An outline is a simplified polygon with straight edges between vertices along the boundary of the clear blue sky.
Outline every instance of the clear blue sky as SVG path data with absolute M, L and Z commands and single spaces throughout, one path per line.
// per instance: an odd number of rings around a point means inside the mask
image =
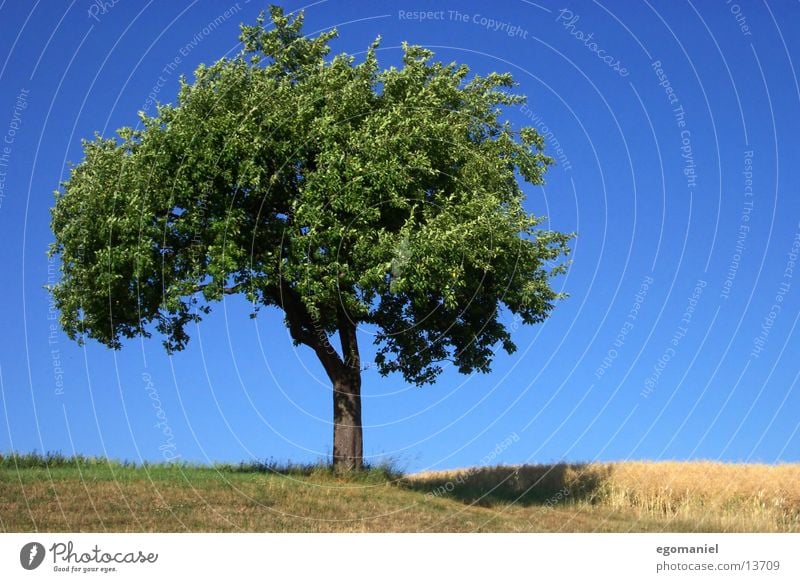
M 511 71 L 530 103 L 506 113 L 512 123 L 538 125 L 559 164 L 550 170 L 545 187 L 527 188 L 529 211 L 548 215 L 551 228 L 578 232 L 570 272 L 556 283 L 571 295 L 545 324 L 514 331 L 519 351 L 511 357 L 499 351 L 492 374 L 466 377 L 448 369 L 435 386 L 418 389 L 367 370 L 364 379 L 365 453 L 373 460 L 392 456 L 409 470 L 500 463 L 642 459 L 719 459 L 731 461 L 800 461 L 800 356 L 796 331 L 800 310 L 800 202 L 800 91 L 795 66 L 800 60 L 800 5 L 795 2 L 571 2 L 377 2 L 332 0 L 305 5 L 289 1 L 287 11 L 306 7 L 306 33 L 338 27 L 334 52 L 361 53 L 377 35 L 382 35 L 381 63 L 397 63 L 401 41 L 429 46 L 441 60 L 467 62 L 474 72 Z M 71 162 L 80 161 L 80 139 L 137 123 L 137 111 L 175 98 L 179 76 L 236 50 L 239 21 L 252 22 L 265 4 L 254 1 L 141 2 L 0 1 L 0 285 L 2 400 L 0 451 L 62 451 L 138 460 L 172 457 L 193 461 L 267 459 L 311 461 L 331 453 L 331 390 L 320 366 L 307 348 L 293 348 L 276 310 L 250 320 L 244 299 L 228 298 L 193 331 L 188 350 L 169 358 L 158 339 L 130 342 L 118 353 L 91 342 L 81 348 L 53 330 L 45 285 L 48 279 L 49 208 Z

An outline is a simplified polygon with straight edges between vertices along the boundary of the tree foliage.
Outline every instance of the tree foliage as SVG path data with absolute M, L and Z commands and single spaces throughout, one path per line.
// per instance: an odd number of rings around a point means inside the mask
M 345 54 L 328 57 L 335 30 L 310 39 L 302 36 L 302 15 L 292 18 L 273 7 L 268 31 L 263 14 L 254 26 L 242 26 L 240 55 L 197 68 L 192 82 L 182 79 L 175 105 L 160 105 L 153 117 L 140 112 L 140 125 L 120 129 L 116 138 L 97 137 L 83 143 L 84 155 L 58 193 L 51 220 L 55 238 L 50 253 L 60 258 L 62 277 L 52 290 L 65 332 L 73 339 L 91 338 L 117 349 L 126 338 L 160 332 L 168 350 L 181 350 L 189 340 L 187 330 L 227 293 L 244 293 L 254 307 L 275 306 L 283 309 L 292 340 L 314 347 L 326 367 L 346 362 L 350 354 L 343 335 L 341 355 L 330 349 L 328 338 L 350 325 L 374 326 L 379 372 L 400 372 L 409 383 L 433 382 L 444 361 L 452 361 L 460 372 L 488 371 L 497 344 L 510 353 L 516 349 L 501 316 L 504 309 L 530 324 L 544 321 L 561 295 L 550 288 L 549 278 L 565 271 L 570 235 L 539 228 L 543 219 L 525 212 L 520 179 L 539 185 L 552 160 L 543 153 L 543 140 L 532 127 L 516 131 L 501 118 L 502 108 L 523 103 L 509 74 L 469 77 L 467 66 L 435 62 L 429 49 L 403 45 L 402 67 L 378 68 L 378 39 L 360 60 Z

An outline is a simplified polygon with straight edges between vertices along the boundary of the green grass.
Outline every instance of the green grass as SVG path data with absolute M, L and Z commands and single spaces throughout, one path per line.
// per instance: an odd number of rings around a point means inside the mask
M 485 532 L 797 531 L 795 521 L 775 525 L 772 515 L 748 513 L 747 521 L 733 521 L 708 510 L 709 504 L 698 497 L 706 511 L 698 513 L 667 503 L 663 511 L 641 503 L 642 495 L 628 495 L 626 481 L 611 478 L 614 470 L 635 480 L 648 471 L 633 464 L 528 466 L 521 468 L 496 468 L 405 476 L 390 465 L 375 467 L 354 475 L 335 475 L 327 464 L 302 465 L 276 462 L 205 465 L 177 464 L 137 464 L 98 458 L 27 454 L 0 456 L 0 531 L 160 532 L 185 531 L 347 532 Z M 728 507 L 731 499 L 751 503 L 739 492 L 733 491 L 720 507 Z M 663 472 L 666 464 L 652 464 Z

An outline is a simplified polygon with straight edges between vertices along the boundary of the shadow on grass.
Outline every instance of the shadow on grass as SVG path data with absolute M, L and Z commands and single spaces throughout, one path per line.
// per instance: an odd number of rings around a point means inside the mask
M 502 504 L 555 506 L 559 504 L 580 501 L 596 502 L 602 494 L 603 485 L 611 473 L 610 468 L 600 472 L 594 466 L 590 472 L 586 464 L 556 464 L 552 465 L 539 465 L 483 467 L 459 471 L 413 475 L 403 480 L 403 485 L 432 497 L 450 498 L 473 505 L 488 506 Z

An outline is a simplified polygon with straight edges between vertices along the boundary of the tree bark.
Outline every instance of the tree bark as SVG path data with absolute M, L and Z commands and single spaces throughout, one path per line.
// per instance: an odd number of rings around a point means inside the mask
M 337 311 L 339 333 L 342 349 L 342 370 L 333 377 L 333 467 L 335 471 L 346 471 L 361 470 L 363 466 L 363 437 L 361 407 L 361 379 L 360 358 L 355 325 L 341 306 Z
M 333 471 L 344 472 L 363 469 L 363 438 L 361 408 L 361 386 L 360 369 L 350 369 L 333 383 Z

